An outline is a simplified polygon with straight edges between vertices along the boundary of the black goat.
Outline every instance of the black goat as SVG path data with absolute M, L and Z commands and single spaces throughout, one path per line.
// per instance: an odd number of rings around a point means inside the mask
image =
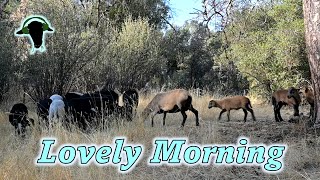
M 116 111 L 117 112 L 119 95 L 115 91 L 109 90 L 102 90 L 104 91 L 99 91 L 92 93 L 88 93 L 81 95 L 81 93 L 67 93 L 65 97 L 66 112 L 72 116 L 74 120 L 78 125 L 81 129 L 86 130 L 89 125 L 94 125 L 94 119 L 97 115 L 106 114 L 111 114 Z
M 122 117 L 125 117 L 128 121 L 132 121 L 133 116 L 134 114 L 134 110 L 137 108 L 139 100 L 139 95 L 137 90 L 133 89 L 129 89 L 123 93 L 123 102 L 124 104 L 122 108 L 121 109 L 121 113 Z
M 38 116 L 42 119 L 47 127 L 49 127 L 49 122 L 48 118 L 50 105 L 52 102 L 52 100 L 48 98 L 47 98 L 40 100 L 37 104 L 37 112 Z M 40 124 L 40 121 L 39 122 Z
M 18 104 L 14 104 L 10 111 L 9 117 L 9 121 L 15 128 L 15 134 L 20 135 L 23 137 L 25 137 L 26 127 L 31 125 L 34 125 L 34 120 L 30 118 L 29 120 L 28 115 L 28 110 L 25 104 L 21 103 L 16 103 Z M 31 122 L 31 124 L 29 123 Z

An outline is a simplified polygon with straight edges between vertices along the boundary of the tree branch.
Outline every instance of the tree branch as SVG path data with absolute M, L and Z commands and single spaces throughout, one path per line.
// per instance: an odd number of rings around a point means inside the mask
M 162 19 L 175 31 L 173 32 L 177 32 L 175 28 L 168 20 L 161 16 L 161 20 Z

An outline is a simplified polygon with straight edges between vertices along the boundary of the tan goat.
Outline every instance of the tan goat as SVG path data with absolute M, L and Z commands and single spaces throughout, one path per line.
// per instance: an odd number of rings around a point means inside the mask
M 293 106 L 294 110 L 294 116 L 299 116 L 299 106 L 301 102 L 301 99 L 299 93 L 299 89 L 298 89 L 291 87 L 292 88 L 281 90 L 275 91 L 272 95 L 272 104 L 274 109 L 275 119 L 278 122 L 283 121 L 282 117 L 281 116 L 280 111 L 283 105 L 286 105 Z
M 183 89 L 177 89 L 166 92 L 157 94 L 151 101 L 144 110 L 142 114 L 143 119 L 146 120 L 146 119 L 151 113 L 151 120 L 152 126 L 153 128 L 154 121 L 153 121 L 156 114 L 160 114 L 164 113 L 163 120 L 163 125 L 165 125 L 165 120 L 167 112 L 168 113 L 172 113 L 181 112 L 183 119 L 181 126 L 184 126 L 185 122 L 187 118 L 186 111 L 190 110 L 191 111 L 195 114 L 196 118 L 196 126 L 199 126 L 198 111 L 192 107 L 192 98 L 188 91 L 187 91 Z
M 307 86 L 306 86 L 302 88 L 301 87 L 300 92 L 310 105 L 310 113 L 309 117 L 313 116 L 314 108 L 314 95 L 312 89 Z
M 242 96 L 235 96 L 231 97 L 227 97 L 223 99 L 219 100 L 211 100 L 209 103 L 208 108 L 217 107 L 221 109 L 222 110 L 219 115 L 219 117 L 218 119 L 220 120 L 223 113 L 227 111 L 228 122 L 229 120 L 230 122 L 230 110 L 236 110 L 243 109 L 244 115 L 244 122 L 246 122 L 247 115 L 247 111 L 249 111 L 252 115 L 253 120 L 256 121 L 256 119 L 253 112 L 250 100 L 246 97 Z

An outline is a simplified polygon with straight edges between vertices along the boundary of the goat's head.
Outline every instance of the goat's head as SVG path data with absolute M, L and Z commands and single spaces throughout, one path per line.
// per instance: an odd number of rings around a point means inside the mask
M 211 107 L 216 107 L 217 105 L 216 101 L 212 100 L 209 101 L 208 109 L 213 108 Z
M 293 87 L 290 87 L 288 90 L 287 98 L 288 96 L 288 98 L 292 98 L 295 99 L 296 103 L 300 104 L 301 100 L 300 93 L 300 89 L 297 89 Z
M 143 111 L 141 115 L 141 117 L 144 119 L 142 120 L 146 120 L 149 115 L 153 110 L 150 108 L 146 107 Z
M 63 100 L 63 97 L 57 94 L 55 94 L 50 97 L 50 98 L 52 101 L 59 100 Z
M 304 99 L 306 98 L 306 94 L 309 92 L 309 88 L 306 86 L 304 86 L 300 88 L 299 92 L 300 96 Z
M 9 116 L 9 120 L 12 124 L 12 125 L 17 127 L 18 125 L 19 124 L 20 124 L 25 121 L 26 121 L 27 117 L 26 119 L 26 114 L 23 112 L 18 111 L 14 111 L 10 113 Z
M 43 26 L 42 28 L 43 24 L 40 22 L 34 21 L 32 22 L 27 26 L 29 30 L 29 33 L 33 41 L 34 46 L 35 48 L 39 48 L 43 43 Z

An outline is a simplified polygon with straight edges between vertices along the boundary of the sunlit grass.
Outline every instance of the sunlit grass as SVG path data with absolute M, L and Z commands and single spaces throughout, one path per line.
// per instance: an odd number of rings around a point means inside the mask
M 166 126 L 162 126 L 162 115 L 157 115 L 155 119 L 155 125 L 152 129 L 150 119 L 143 121 L 139 116 L 144 107 L 148 104 L 154 95 L 149 95 L 140 99 L 137 115 L 132 122 L 128 122 L 124 119 L 110 118 L 105 118 L 106 121 L 111 121 L 107 127 L 99 130 L 93 130 L 88 133 L 84 133 L 74 126 L 71 133 L 58 124 L 50 131 L 38 126 L 38 122 L 29 132 L 29 136 L 24 140 L 14 135 L 14 128 L 10 125 L 7 115 L 3 113 L 0 114 L 0 175 L 1 179 L 320 179 L 320 138 L 313 132 L 308 132 L 303 123 L 293 124 L 287 122 L 277 123 L 274 120 L 272 106 L 265 104 L 253 103 L 253 108 L 257 117 L 257 122 L 253 122 L 249 113 L 247 123 L 243 123 L 243 111 L 231 111 L 231 122 L 226 122 L 226 114 L 218 123 L 217 118 L 220 110 L 216 108 L 211 109 L 207 108 L 209 100 L 219 96 L 211 96 L 193 97 L 193 105 L 199 111 L 200 127 L 196 127 L 194 114 L 189 111 L 185 127 L 181 128 L 182 117 L 181 113 L 168 114 Z M 239 136 L 247 136 L 252 143 L 286 143 L 289 147 L 285 160 L 285 170 L 278 175 L 270 175 L 263 173 L 259 167 L 218 167 L 213 165 L 188 167 L 184 165 L 171 167 L 167 166 L 152 167 L 147 165 L 147 161 L 151 154 L 153 139 L 160 136 L 171 137 L 189 137 L 189 143 L 207 144 L 236 143 Z M 126 137 L 127 143 L 144 145 L 144 151 L 143 158 L 130 173 L 124 174 L 118 173 L 118 167 L 109 165 L 103 167 L 97 166 L 93 163 L 85 168 L 78 165 L 64 167 L 59 165 L 52 167 L 39 167 L 34 164 L 40 150 L 40 141 L 42 137 L 55 137 L 58 142 L 53 149 L 53 153 L 62 144 L 66 143 L 79 144 L 114 144 L 113 139 L 120 136 Z M 294 110 L 290 108 L 284 108 L 282 112 L 284 119 L 287 120 Z M 31 108 L 29 115 L 38 121 L 35 110 Z M 309 106 L 301 110 L 307 113 Z

